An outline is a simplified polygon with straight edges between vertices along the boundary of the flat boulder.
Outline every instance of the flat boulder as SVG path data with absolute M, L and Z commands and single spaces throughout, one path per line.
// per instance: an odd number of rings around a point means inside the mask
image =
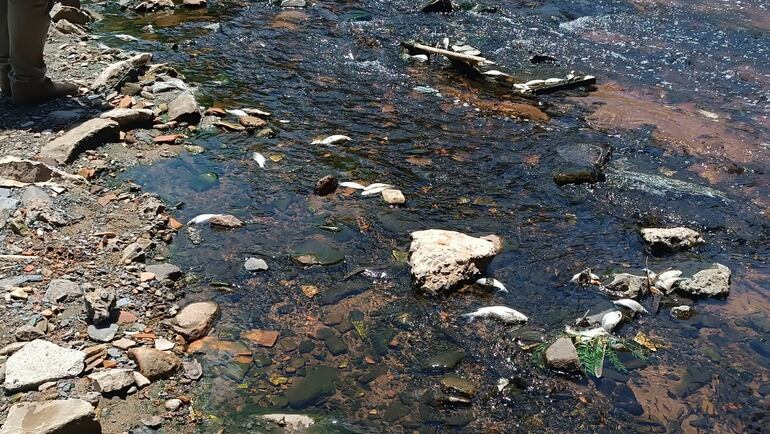
M 115 89 L 122 80 L 129 74 L 131 70 L 142 67 L 148 64 L 152 58 L 151 53 L 140 53 L 128 59 L 111 64 L 104 69 L 91 85 L 92 89 L 97 91 L 102 90 L 110 90 Z
M 78 399 L 61 400 L 34 402 L 25 402 L 13 405 L 10 409 L 4 425 L 0 430 L 0 434 L 102 434 L 102 428 L 96 416 L 94 407 L 86 401 Z
M 689 249 L 697 245 L 705 243 L 703 239 L 697 231 L 688 228 L 680 227 L 675 228 L 646 228 L 641 230 L 641 235 L 644 240 L 649 246 L 653 254 L 664 254 Z
M 189 341 L 194 341 L 200 339 L 206 335 L 211 327 L 219 311 L 219 307 L 217 303 L 213 302 L 198 302 L 185 306 L 170 322 L 172 327 L 175 331 L 183 336 Z
M 155 278 L 159 281 L 171 280 L 174 281 L 179 279 L 183 274 L 180 268 L 175 265 L 171 264 L 158 264 L 154 265 L 150 265 L 146 266 L 146 271 L 155 275 Z
M 152 381 L 159 379 L 167 378 L 174 374 L 181 366 L 181 362 L 174 354 L 151 348 L 141 347 L 143 348 L 132 348 L 128 353 L 129 357 L 136 362 L 139 368 L 139 372 L 145 377 Z
M 120 127 L 118 123 L 109 119 L 102 119 L 98 118 L 89 120 L 69 131 L 60 137 L 46 144 L 41 150 L 41 154 L 44 158 L 48 158 L 53 160 L 60 164 L 64 164 L 70 162 L 82 152 L 88 150 L 95 149 L 106 143 L 117 142 L 119 139 Z
M 686 293 L 697 296 L 722 297 L 729 295 L 729 291 L 731 280 L 731 272 L 729 268 L 721 264 L 715 263 L 712 268 L 699 271 L 690 278 L 684 279 L 677 284 L 677 288 Z
M 84 370 L 84 352 L 65 348 L 44 340 L 34 340 L 10 356 L 7 361 L 4 386 L 7 391 L 13 392 L 33 389 L 44 383 L 77 376 Z
M 580 370 L 580 361 L 575 347 L 572 341 L 569 337 L 561 337 L 554 342 L 545 352 L 545 358 L 547 365 L 553 369 L 564 371 L 569 371 L 574 372 Z
M 473 237 L 457 232 L 432 229 L 411 233 L 412 239 L 409 262 L 415 283 L 424 290 L 434 295 L 451 289 L 463 282 L 474 279 L 482 275 L 490 261 L 498 252 L 496 244 L 489 240 Z
M 118 123 L 121 128 L 131 128 L 150 124 L 155 117 L 154 111 L 146 109 L 116 108 L 100 115 L 100 119 L 110 119 Z

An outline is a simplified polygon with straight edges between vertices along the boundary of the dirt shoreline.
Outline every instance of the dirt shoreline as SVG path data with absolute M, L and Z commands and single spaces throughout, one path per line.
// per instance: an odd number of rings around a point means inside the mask
M 196 412 L 191 390 L 200 374 L 185 351 L 187 341 L 168 323 L 181 309 L 187 275 L 173 270 L 163 279 L 164 269 L 151 274 L 149 264 L 166 264 L 168 246 L 182 226 L 159 198 L 142 192 L 137 184 L 115 181 L 126 168 L 178 155 L 183 147 L 174 139 L 158 143 L 153 138 L 169 132 L 155 129 L 120 128 L 119 140 L 87 145 L 94 150 L 76 151 L 68 164 L 57 164 L 45 153 L 45 147 L 79 125 L 118 105 L 152 110 L 156 125 L 165 103 L 138 95 L 127 98 L 110 89 L 92 90 L 94 81 L 107 67 L 130 57 L 130 53 L 106 47 L 96 39 L 59 22 L 51 27 L 45 55 L 51 79 L 73 81 L 81 87 L 81 97 L 56 101 L 37 107 L 12 107 L 7 100 L 0 100 L 0 177 L 9 188 L 0 188 L 0 241 L 0 285 L 5 298 L 0 307 L 2 313 L 0 371 L 7 390 L 0 397 L 0 424 L 5 425 L 2 431 L 12 430 L 11 419 L 22 417 L 23 423 L 33 423 L 30 414 L 10 417 L 18 403 L 84 400 L 96 408 L 86 415 L 58 415 L 43 423 L 75 423 L 57 418 L 97 419 L 104 434 L 132 432 L 195 432 L 202 415 Z M 83 351 L 83 371 L 76 375 L 52 375 L 40 385 L 33 381 L 20 392 L 9 392 L 12 358 L 21 353 L 20 346 L 33 340 L 48 341 L 64 349 Z M 109 393 L 99 393 L 99 382 L 87 376 L 99 372 L 117 373 L 124 368 L 145 373 L 149 368 L 125 349 L 115 346 L 117 340 L 134 340 L 134 347 L 165 349 L 175 364 L 145 386 L 138 381 Z M 112 332 L 105 328 L 89 332 L 89 326 L 96 323 L 87 294 L 100 292 L 111 317 L 98 327 L 117 325 L 118 332 L 97 342 L 93 336 Z M 138 70 L 148 79 L 147 73 L 173 73 L 172 69 L 150 64 Z M 137 240 L 150 245 L 136 257 L 124 258 Z M 76 177 L 50 177 L 48 167 L 54 167 Z M 42 424 L 38 432 L 48 432 Z

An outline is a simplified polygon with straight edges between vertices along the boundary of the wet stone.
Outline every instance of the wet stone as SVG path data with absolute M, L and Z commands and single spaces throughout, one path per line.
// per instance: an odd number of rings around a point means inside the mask
M 575 184 L 594 183 L 602 181 L 606 179 L 603 173 L 592 167 L 572 166 L 568 166 L 566 167 L 561 167 L 553 171 L 552 177 L 555 183 L 560 186 Z
M 284 338 L 279 341 L 279 344 L 282 349 L 286 352 L 291 352 L 297 349 L 298 348 L 298 344 L 297 339 L 293 338 Z
M 286 395 L 289 405 L 296 410 L 300 410 L 319 403 L 323 399 L 334 394 L 336 389 L 335 384 L 338 374 L 337 369 L 326 366 L 316 366 L 311 368 L 307 369 L 306 377 L 296 382 L 287 390 Z
M 668 392 L 672 397 L 680 399 L 688 396 L 710 382 L 712 378 L 711 372 L 703 368 L 692 366 L 687 368 L 678 381 L 672 385 Z
M 331 336 L 324 340 L 325 346 L 326 344 L 327 349 L 331 354 L 335 356 L 340 355 L 347 352 L 348 350 L 347 346 L 341 338 L 335 335 Z
M 315 348 L 315 343 L 309 340 L 304 340 L 299 344 L 298 348 L 299 352 L 303 354 L 307 354 L 313 352 Z
M 453 370 L 466 356 L 465 352 L 458 350 L 441 351 L 433 355 L 425 362 L 424 368 L 429 371 L 446 371 Z
M 545 352 L 545 359 L 548 366 L 556 370 L 569 371 L 580 371 L 580 361 L 575 347 L 572 341 L 569 337 L 561 337 L 554 342 Z
M 476 385 L 470 381 L 456 376 L 446 376 L 441 379 L 441 384 L 444 389 L 450 392 L 457 393 L 467 396 L 471 397 L 475 395 L 477 390 Z
M 262 368 L 267 367 L 272 365 L 273 361 L 268 355 L 255 355 L 254 358 L 254 364 L 258 367 Z
M 334 193 L 339 185 L 339 181 L 334 177 L 329 175 L 320 179 L 316 184 L 314 189 L 314 193 L 320 196 L 325 196 Z

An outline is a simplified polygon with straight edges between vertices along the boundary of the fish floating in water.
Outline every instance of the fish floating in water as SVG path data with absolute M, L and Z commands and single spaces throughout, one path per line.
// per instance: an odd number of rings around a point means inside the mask
M 190 220 L 187 224 L 190 225 L 200 224 L 205 223 L 212 219 L 212 218 L 222 216 L 222 214 L 202 214 L 197 216 Z
M 486 277 L 478 279 L 475 283 L 484 286 L 488 286 L 498 288 L 498 290 L 507 293 L 509 292 L 503 283 L 493 278 Z
M 341 142 L 353 140 L 349 137 L 344 135 L 331 135 L 323 139 L 315 140 L 310 144 L 317 145 L 333 145 Z
M 226 110 L 227 113 L 237 117 L 239 118 L 248 116 L 248 115 L 244 110 L 236 109 L 228 110 L 230 109 Z
M 678 281 L 683 280 L 680 276 L 682 275 L 682 272 L 678 270 L 670 270 L 657 275 L 654 278 L 654 282 L 653 286 L 666 294 L 668 294 L 672 292 L 674 286 Z
M 125 34 L 117 34 L 113 36 L 123 41 L 130 42 L 135 42 L 140 41 L 139 39 L 133 36 Z
M 259 166 L 264 169 L 266 161 L 266 159 L 262 154 L 258 152 L 254 152 L 253 155 L 253 160 L 256 161 Z
M 607 336 L 609 333 L 602 327 L 597 327 L 592 329 L 584 330 L 577 330 L 568 325 L 565 328 L 565 333 L 572 336 L 583 338 L 589 340 L 602 336 Z
M 640 303 L 632 299 L 625 298 L 625 299 L 614 300 L 613 303 L 617 306 L 626 308 L 636 313 L 645 313 L 645 314 L 649 313 L 647 309 L 643 307 Z
M 491 306 L 481 308 L 473 312 L 461 315 L 466 318 L 467 318 L 469 322 L 477 318 L 494 317 L 506 323 L 519 323 L 528 321 L 528 317 L 525 315 L 511 308 L 504 306 Z
M 341 187 L 349 188 L 353 189 L 364 190 L 367 188 L 361 184 L 354 182 L 340 182 L 339 185 Z
M 369 196 L 379 194 L 385 190 L 394 188 L 395 187 L 389 184 L 379 183 L 375 183 L 365 187 L 363 193 L 362 191 L 362 196 Z
M 594 284 L 599 285 L 601 284 L 600 277 L 594 274 L 590 268 L 588 268 L 574 275 L 570 280 L 570 282 L 579 284 L 584 285 Z
M 609 333 L 619 324 L 622 319 L 622 314 L 618 311 L 612 311 L 614 312 L 609 312 L 602 317 L 601 325 L 604 330 Z

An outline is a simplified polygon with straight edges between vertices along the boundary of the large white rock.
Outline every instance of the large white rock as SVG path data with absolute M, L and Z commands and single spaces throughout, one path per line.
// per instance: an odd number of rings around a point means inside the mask
M 36 340 L 29 343 L 9 357 L 6 363 L 6 372 L 4 386 L 7 391 L 13 392 L 33 389 L 46 382 L 77 376 L 84 370 L 84 352 L 64 348 L 50 342 L 42 340 Z
M 75 399 L 35 402 L 27 402 L 16 404 L 10 408 L 6 422 L 0 430 L 0 434 L 102 434 L 101 426 L 95 415 L 95 409 L 91 404 L 83 400 Z
M 473 237 L 457 232 L 432 229 L 411 233 L 412 239 L 409 262 L 414 280 L 422 288 L 430 293 L 435 294 L 448 290 L 463 282 L 479 277 L 484 271 L 491 260 L 498 252 L 498 248 L 495 243 L 489 240 Z

